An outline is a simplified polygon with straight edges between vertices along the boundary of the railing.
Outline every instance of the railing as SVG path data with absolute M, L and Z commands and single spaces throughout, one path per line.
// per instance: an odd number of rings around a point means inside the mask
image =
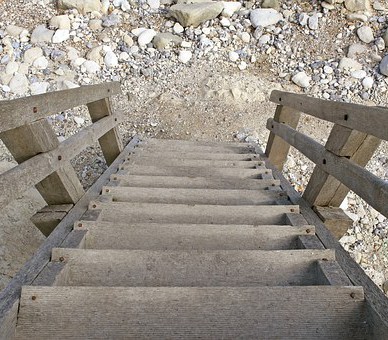
M 352 190 L 383 215 L 388 216 L 388 183 L 363 168 L 367 163 L 380 143 L 380 139 L 388 140 L 388 109 L 379 107 L 372 107 L 355 104 L 328 101 L 309 97 L 302 95 L 277 91 L 272 91 L 270 100 L 278 104 L 274 119 L 268 119 L 267 128 L 271 131 L 266 151 L 269 160 L 280 170 L 286 160 L 290 145 L 294 147 L 316 164 L 314 171 L 302 197 L 312 206 L 327 206 L 338 207 L 346 196 L 348 192 Z M 296 128 L 301 112 L 334 123 L 333 128 L 324 147 L 309 137 L 297 131 Z
M 73 89 L 49 93 L 13 100 L 0 102 L 0 137 L 19 165 L 0 175 L 0 210 L 31 187 L 35 186 L 50 207 L 54 205 L 74 204 L 83 196 L 84 191 L 69 161 L 77 155 L 88 146 L 93 144 L 98 140 L 105 158 L 108 165 L 112 163 L 122 150 L 122 144 L 118 133 L 117 126 L 121 119 L 117 113 L 113 113 L 110 104 L 109 97 L 121 92 L 119 82 L 114 82 L 91 86 L 84 86 Z M 85 128 L 78 133 L 59 143 L 55 133 L 46 118 L 48 116 L 86 103 L 93 124 Z M 51 230 L 44 234 L 49 234 Z

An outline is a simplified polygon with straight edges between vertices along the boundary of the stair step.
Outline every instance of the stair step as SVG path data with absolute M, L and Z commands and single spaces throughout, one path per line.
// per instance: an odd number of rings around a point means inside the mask
M 213 168 L 239 168 L 254 169 L 258 167 L 265 167 L 265 162 L 256 160 L 252 161 L 245 161 L 223 160 L 200 160 L 190 159 L 168 158 L 142 157 L 135 157 L 130 157 L 130 160 L 128 160 L 123 163 L 124 166 L 131 165 L 142 165 L 151 166 L 155 165 L 160 166 L 171 166 L 192 167 L 196 168 L 200 167 Z
M 271 188 L 280 185 L 280 181 L 271 179 L 243 179 L 223 178 L 191 177 L 167 176 L 147 176 L 120 174 L 111 175 L 111 180 L 120 181 L 120 186 L 141 187 L 168 188 L 187 188 L 210 189 L 230 189 L 253 190 L 259 190 Z
M 219 338 L 230 339 L 366 339 L 367 334 L 365 306 L 362 287 L 341 287 L 331 286 L 309 287 L 209 287 L 203 288 L 191 287 L 135 288 L 115 287 L 51 287 L 23 287 L 16 335 L 16 339 L 146 339 L 196 339 L 200 338 L 213 339 Z
M 165 139 L 161 139 L 153 138 L 142 141 L 142 145 L 153 146 L 151 147 L 168 146 L 172 145 L 181 146 L 203 146 L 220 147 L 218 146 L 227 147 L 237 147 L 252 148 L 251 144 L 234 141 L 205 141 L 187 140 Z
M 253 179 L 261 179 L 263 174 L 271 174 L 272 172 L 264 167 L 256 169 L 232 168 L 215 168 L 195 167 L 173 166 L 167 166 L 159 167 L 161 166 L 131 165 L 127 164 L 122 166 L 119 173 L 123 173 L 133 175 L 142 175 L 165 176 L 171 176 L 200 177 L 214 178 L 229 177 L 244 179 L 248 178 Z
M 289 198 L 286 193 L 282 191 L 275 191 L 263 190 L 259 191 L 249 190 L 229 190 L 207 189 L 193 189 L 171 188 L 148 188 L 126 187 L 103 187 L 102 191 L 104 195 L 108 195 L 112 197 L 113 201 L 122 202 L 154 203 L 175 204 L 188 204 L 227 205 L 241 205 L 276 204 L 277 201 Z
M 319 284 L 317 261 L 324 259 L 331 261 L 335 260 L 335 250 L 280 250 L 273 251 L 251 250 L 216 250 L 194 251 L 178 251 L 166 250 L 162 251 L 140 250 L 106 250 L 59 248 L 53 248 L 52 253 L 52 261 L 66 263 L 65 279 L 56 283 L 57 285 L 72 286 L 152 286 L 156 287 L 171 286 L 175 287 L 192 286 L 200 287 L 205 286 L 279 286 L 310 286 Z
M 166 159 L 170 158 L 187 159 L 205 160 L 244 161 L 249 161 L 254 160 L 261 161 L 261 156 L 257 154 L 252 154 L 218 153 L 183 152 L 175 151 L 162 151 L 150 149 L 143 150 L 141 149 L 137 149 L 128 156 L 130 157 L 153 157 L 159 159 Z
M 161 223 L 205 224 L 248 224 L 252 225 L 265 224 L 286 224 L 286 213 L 299 213 L 299 206 L 291 205 L 242 206 L 195 205 L 173 204 L 112 202 L 113 203 L 91 202 L 90 209 L 101 209 L 100 220 L 119 223 L 123 222 L 138 223 L 156 222 Z
M 121 224 L 106 222 L 78 221 L 75 225 L 75 230 L 87 230 L 84 242 L 85 249 L 117 249 L 142 250 L 259 250 L 296 249 L 298 235 L 315 235 L 315 227 L 311 226 L 265 225 L 260 226 L 240 225 L 214 225 L 182 224 L 158 224 L 154 223 L 144 224 Z

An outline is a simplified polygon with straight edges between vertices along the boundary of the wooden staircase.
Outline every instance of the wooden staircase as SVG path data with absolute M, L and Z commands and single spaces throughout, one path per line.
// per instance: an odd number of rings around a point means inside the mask
M 287 194 L 266 166 L 266 158 L 249 145 L 238 143 L 213 143 L 150 139 L 140 143 L 134 151 L 125 155 L 126 160 L 103 188 L 100 196 L 89 203 L 89 209 L 74 227 L 60 248 L 53 248 L 51 260 L 31 285 L 22 287 L 15 339 L 175 339 L 179 338 L 266 339 L 363 339 L 372 337 L 363 287 L 353 285 L 336 260 L 336 249 L 326 249 L 316 236 L 314 225 L 309 225 L 299 211 L 299 206 L 291 203 Z

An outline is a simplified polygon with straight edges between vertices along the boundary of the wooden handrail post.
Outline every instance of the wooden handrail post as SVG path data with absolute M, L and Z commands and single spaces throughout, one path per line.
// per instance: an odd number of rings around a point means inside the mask
M 272 132 L 270 133 L 265 153 L 272 164 L 281 172 L 286 161 L 290 146 L 290 145 L 281 138 L 277 136 Z M 295 129 L 297 127 L 300 117 L 300 112 L 292 108 L 282 105 L 278 105 L 275 112 L 274 121 L 285 124 Z
M 110 165 L 116 158 L 120 154 L 123 149 L 122 142 L 119 133 L 117 125 L 100 138 L 99 139 L 99 143 L 101 147 L 104 156 L 107 164 Z M 93 123 L 107 116 L 112 115 L 112 111 L 110 102 L 109 98 L 105 98 L 100 100 L 92 102 L 87 104 L 88 109 Z
M 59 143 L 58 139 L 49 123 L 46 119 L 41 119 L 35 122 L 0 133 L 0 137 L 17 162 L 21 163 L 39 154 L 53 150 L 58 147 Z M 84 193 L 83 188 L 71 164 L 67 161 L 56 171 L 41 181 L 36 187 L 46 202 L 50 205 L 65 204 L 69 203 L 71 204 L 75 203 L 81 198 Z
M 380 139 L 367 134 L 345 127 L 335 124 L 325 145 L 325 149 L 341 157 L 345 157 L 364 168 L 381 142 Z M 312 206 L 324 206 L 339 207 L 350 190 L 339 181 L 327 173 L 321 168 L 316 166 L 302 197 Z

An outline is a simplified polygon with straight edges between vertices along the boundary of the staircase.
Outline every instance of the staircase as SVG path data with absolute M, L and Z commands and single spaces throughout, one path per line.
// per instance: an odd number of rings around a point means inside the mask
M 151 139 L 141 143 L 127 158 L 96 200 L 90 202 L 89 209 L 82 219 L 76 223 L 63 248 L 53 248 L 50 262 L 32 284 L 22 288 L 15 339 L 175 339 L 179 338 L 266 339 L 366 339 L 369 334 L 363 288 L 352 284 L 336 261 L 335 250 L 325 248 L 315 235 L 315 226 L 307 224 L 296 205 L 292 205 L 283 189 L 266 166 L 265 158 L 250 145 L 238 143 L 212 143 Z

